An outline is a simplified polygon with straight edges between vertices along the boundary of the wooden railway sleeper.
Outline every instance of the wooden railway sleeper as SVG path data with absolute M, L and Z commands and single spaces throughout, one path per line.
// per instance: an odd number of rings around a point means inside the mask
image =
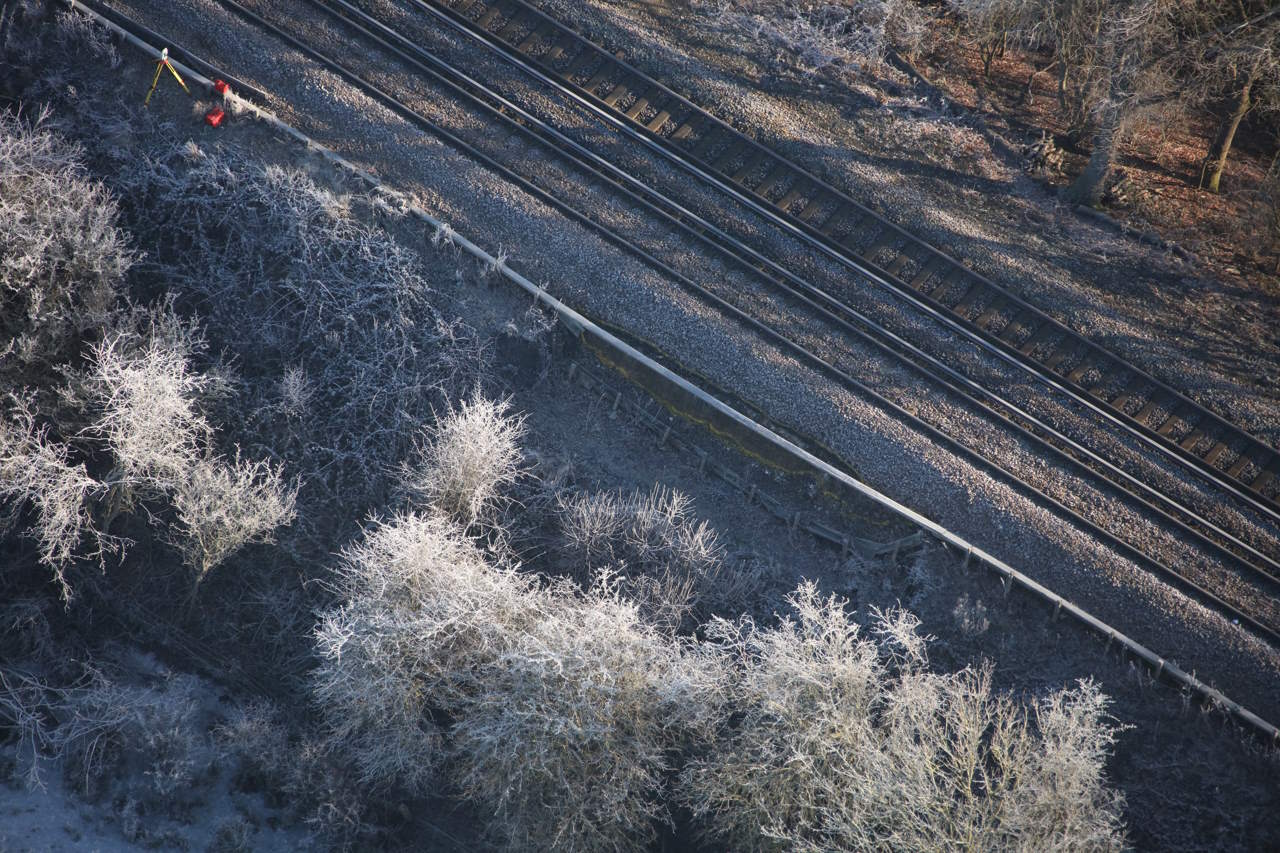
M 654 118 L 645 125 L 646 129 L 654 133 L 658 133 L 663 126 L 673 116 L 668 110 L 660 108 Z
M 802 178 L 796 182 L 792 188 L 775 206 L 784 212 L 787 212 L 791 206 L 797 200 L 813 193 L 816 189 L 808 179 Z
M 507 44 L 514 44 L 513 40 L 518 33 L 522 32 L 527 20 L 522 18 L 520 12 L 516 11 L 511 16 L 506 23 L 496 34 L 497 38 Z
M 547 42 L 557 30 L 554 26 L 544 22 L 542 25 L 534 27 L 529 33 L 515 48 L 524 55 L 531 55 L 538 47 Z
M 479 28 L 487 32 L 489 31 L 491 25 L 501 14 L 505 16 L 502 10 L 503 5 L 507 5 L 508 11 L 512 8 L 509 4 L 495 3 L 487 8 L 487 10 L 479 19 L 476 23 Z
M 790 167 L 781 163 L 776 163 L 770 171 L 757 187 L 752 190 L 758 197 L 768 200 L 767 197 L 768 192 L 788 175 L 792 172 Z
M 947 265 L 943 274 L 939 276 L 938 284 L 929 295 L 932 300 L 945 307 L 949 307 L 946 301 L 952 295 L 951 291 L 963 286 L 967 287 L 968 277 L 966 271 L 961 267 L 949 264 L 944 259 L 943 263 Z
M 564 58 L 577 41 L 571 34 L 562 32 L 560 36 L 551 47 L 543 58 L 543 62 L 550 66 Z M 585 50 L 581 53 L 588 53 Z
M 1166 418 L 1176 402 L 1157 390 L 1150 397 L 1146 403 L 1133 417 L 1138 422 L 1152 429 L 1160 425 L 1151 422 L 1152 417 L 1158 412 L 1162 411 L 1166 413 Z
M 741 168 L 733 174 L 732 180 L 739 185 L 743 185 L 746 178 L 752 174 L 769 158 L 767 153 L 760 149 L 756 149 Z
M 1190 424 L 1185 415 L 1184 410 L 1175 405 L 1172 409 L 1168 411 L 1167 416 L 1163 423 L 1157 429 L 1153 424 L 1153 427 L 1160 436 L 1168 438 L 1181 427 L 1185 427 L 1190 428 Z
M 691 138 L 700 139 L 702 136 L 700 129 L 702 122 L 701 118 L 695 113 L 678 123 L 677 129 L 670 135 L 669 139 L 673 141 L 683 141 Z
M 1280 475 L 1280 455 L 1272 453 L 1269 464 L 1265 466 L 1253 480 L 1249 487 L 1260 495 L 1265 495 L 1265 490 L 1268 485 Z
M 625 111 L 625 115 L 633 121 L 637 121 L 639 117 L 653 102 L 661 97 L 661 90 L 654 88 L 650 88 L 640 97 Z
M 1257 464 L 1254 454 L 1247 449 L 1240 453 L 1237 459 L 1230 467 L 1227 472 L 1230 477 L 1234 479 L 1241 479 L 1241 476 L 1250 463 Z
M 584 46 L 559 76 L 572 83 L 574 77 L 586 70 L 601 56 L 594 48 Z
M 842 205 L 837 205 L 816 229 L 825 236 L 833 239 L 836 232 L 849 224 L 848 209 Z
M 1147 380 L 1140 374 L 1135 373 L 1121 391 L 1110 401 L 1098 394 L 1093 394 L 1108 403 L 1110 407 L 1122 413 L 1130 401 L 1137 397 L 1147 384 Z
M 1217 441 L 1211 449 L 1204 455 L 1203 459 L 1208 465 L 1216 467 L 1219 460 L 1231 450 L 1230 446 L 1223 438 L 1219 437 Z
M 989 332 L 994 333 L 993 322 L 997 320 L 1008 306 L 1012 303 L 1012 299 L 999 293 L 992 301 L 984 311 L 973 321 L 975 325 Z
M 1194 452 L 1194 448 L 1205 438 L 1206 434 L 1204 430 L 1199 427 L 1194 427 L 1189 434 L 1182 439 L 1179 443 L 1180 448 L 1189 452 Z
M 803 208 L 799 211 L 797 215 L 800 220 L 812 226 L 819 215 L 825 210 L 832 212 L 839 207 L 838 203 L 834 205 L 829 209 L 827 205 L 828 197 L 824 195 L 819 194 L 809 198 Z M 822 221 L 825 221 L 825 216 Z
M 1059 328 L 1053 323 L 1044 319 L 1027 340 L 1019 348 L 1019 352 L 1029 356 L 1039 347 L 1058 337 L 1060 333 Z
M 911 260 L 910 254 L 905 250 L 895 252 L 891 261 L 886 267 L 886 271 L 890 276 L 897 277 L 899 273 Z
M 873 260 L 877 253 L 884 248 L 895 248 L 902 239 L 902 234 L 895 229 L 886 226 L 867 249 L 863 255 L 866 259 Z
M 957 303 L 950 308 L 954 314 L 967 319 L 967 314 L 982 297 L 991 291 L 986 285 L 977 279 L 972 279 L 969 288 Z
M 624 77 L 619 83 L 612 88 L 602 100 L 609 106 L 617 109 L 617 105 L 629 94 L 635 89 L 635 83 L 630 79 Z
M 1087 356 L 1090 348 L 1078 339 L 1068 335 L 1061 340 L 1043 364 L 1052 372 L 1059 372 L 1058 367 L 1076 355 Z
M 930 253 L 930 255 L 913 277 L 908 283 L 910 287 L 916 290 L 923 290 L 925 285 L 939 267 L 946 264 L 939 255 Z
M 857 238 L 866 238 L 869 228 L 878 227 L 878 223 L 872 218 L 865 216 L 859 211 L 855 209 L 846 218 L 847 229 L 845 238 L 840 242 L 856 253 L 859 244 Z
M 1067 381 L 1079 386 L 1087 374 L 1096 368 L 1105 377 L 1108 372 L 1107 367 L 1111 362 L 1106 356 L 1091 345 L 1086 345 L 1083 356 L 1077 365 L 1066 376 Z
M 595 91 L 600 85 L 614 76 L 617 70 L 617 64 L 606 54 L 598 54 L 601 60 L 600 64 L 594 73 L 582 87 L 588 93 L 595 96 Z
M 1011 343 L 1017 338 L 1018 334 L 1025 330 L 1035 319 L 1038 313 L 1033 310 L 1023 309 L 1016 314 L 1000 333 L 999 338 L 1006 343 Z
M 731 142 L 719 156 L 715 160 L 711 165 L 714 171 L 723 174 L 730 174 L 730 168 L 743 154 L 742 147 Z

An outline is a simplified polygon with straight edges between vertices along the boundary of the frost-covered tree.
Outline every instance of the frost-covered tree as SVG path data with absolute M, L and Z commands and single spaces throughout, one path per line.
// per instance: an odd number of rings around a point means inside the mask
M 509 850 L 638 851 L 649 850 L 661 822 L 669 821 L 665 784 L 680 748 L 708 736 L 714 719 L 708 699 L 716 695 L 720 669 L 688 644 L 671 639 L 641 619 L 636 606 L 609 589 L 597 589 L 581 597 L 564 594 L 547 614 L 512 639 L 465 704 L 451 733 L 454 777 L 463 796 L 493 815 L 492 834 Z
M 40 561 L 51 568 L 65 598 L 70 592 L 64 569 L 80 554 L 80 546 L 87 537 L 93 541 L 92 554 L 99 554 L 112 543 L 96 529 L 91 513 L 92 500 L 103 491 L 101 484 L 89 476 L 82 462 L 71 463 L 71 447 L 50 438 L 48 427 L 38 427 L 31 412 L 20 403 L 8 419 L 0 420 L 0 496 L 9 501 L 9 524 L 28 505 L 34 508 L 36 518 L 31 532 L 39 543 Z

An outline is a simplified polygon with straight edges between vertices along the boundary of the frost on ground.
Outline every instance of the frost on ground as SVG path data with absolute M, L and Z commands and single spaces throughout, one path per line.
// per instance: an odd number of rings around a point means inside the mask
M 476 447 L 513 448 L 510 433 L 459 445 L 460 454 L 436 452 L 449 413 L 485 399 L 494 415 L 504 394 L 475 395 L 472 332 L 455 324 L 412 258 L 397 266 L 380 231 L 358 226 L 367 200 L 333 191 L 297 169 L 274 170 L 218 149 L 163 146 L 112 187 L 146 187 L 155 208 L 126 194 L 119 204 L 147 257 L 127 284 L 131 296 L 153 302 L 172 289 L 179 317 L 199 316 L 209 349 L 192 351 L 191 371 L 219 388 L 193 410 L 212 428 L 215 448 L 233 471 L 242 459 L 269 460 L 299 489 L 295 524 L 277 530 L 277 544 L 251 543 L 209 574 L 185 622 L 275 678 L 286 696 L 274 707 L 257 702 L 219 713 L 218 732 L 234 785 L 297 805 L 282 819 L 335 846 L 385 847 L 402 821 L 437 814 L 415 792 L 446 790 L 484 809 L 469 815 L 503 846 L 544 846 L 551 834 L 594 849 L 617 822 L 644 837 L 679 803 L 702 815 L 675 830 L 714 849 L 729 845 L 828 849 L 863 831 L 867 802 L 834 798 L 851 777 L 882 798 L 880 783 L 937 812 L 939 824 L 904 824 L 903 833 L 1016 832 L 1037 845 L 1071 837 L 1114 844 L 1117 800 L 1098 774 L 1111 735 L 1100 698 L 1086 687 L 1056 690 L 1035 673 L 1036 695 L 1014 698 L 983 686 L 985 674 L 937 655 L 927 673 L 902 650 L 919 648 L 895 616 L 891 643 L 825 596 L 798 591 L 790 626 L 762 612 L 755 626 L 736 619 L 732 602 L 684 602 L 685 576 L 698 581 L 718 570 L 734 530 L 704 527 L 694 507 L 653 487 L 647 471 L 626 484 L 562 486 L 546 469 L 470 466 L 462 489 L 443 489 L 439 471 L 416 490 L 404 475 L 456 460 L 489 461 Z M 155 531 L 179 530 L 175 505 L 150 497 L 116 518 L 139 543 L 126 565 L 91 566 L 68 618 L 77 623 L 105 588 L 172 604 L 183 554 Z M 1037 769 L 1012 780 L 1005 757 L 978 750 L 982 777 L 1003 795 L 983 798 L 960 820 L 942 793 L 962 789 L 945 761 L 922 773 L 913 738 L 946 730 L 961 710 L 992 715 L 1006 707 L 1011 752 Z M 45 454 L 48 470 L 107 480 L 115 457 L 105 433 L 75 445 L 70 430 L 41 434 L 14 421 L 25 448 L 65 438 L 67 454 Z M 205 765 L 170 743 L 158 772 L 146 751 L 125 759 L 130 791 L 179 790 L 187 768 Z M 67 621 L 48 603 L 12 612 L 24 645 L 5 661 L 66 659 L 31 647 L 66 635 Z M 885 776 L 859 777 L 869 768 L 814 762 L 778 767 L 778 754 L 820 748 L 851 732 Z M 736 814 L 705 770 L 717 758 L 761 767 L 758 786 Z M 953 609 L 960 632 L 1007 645 L 988 628 L 1011 618 L 996 592 Z M 396 362 L 376 359 L 384 342 L 412 368 L 467 364 L 448 389 L 401 384 Z M 387 378 L 399 405 L 414 404 L 398 447 L 362 443 L 380 418 L 403 416 L 380 396 Z M 825 700 L 834 717 L 796 728 L 794 709 Z M 249 232 L 223 234 L 227 209 L 248 211 Z M 793 824 L 760 829 L 761 808 L 797 815 Z M 400 283 L 380 290 L 361 281 L 365 263 Z M 339 266 L 333 300 L 311 264 Z M 109 694 L 138 696 L 133 676 L 115 674 Z M 52 669 L 40 677 L 67 690 L 81 674 Z M 790 679 L 800 665 L 851 678 Z M 142 716 L 170 728 L 185 726 L 184 718 L 151 710 Z M 50 430 L 81 413 L 41 408 Z M 220 845 L 242 843 L 243 823 L 219 829 Z M 729 627 L 707 639 L 708 612 L 729 616 Z M 423 340 L 435 348 L 421 364 L 403 343 Z M 878 712 L 842 701 L 860 685 Z M 930 709 L 906 720 L 885 716 L 897 707 Z M 38 583 L 4 600 L 40 601 Z M 356 581 L 367 563 L 378 563 L 377 584 Z M 19 726 L 34 706 L 4 705 Z M 1028 824 L 1027 813 L 1057 814 L 1056 824 Z M 17 525 L 30 527 L 42 514 L 33 502 Z M 184 189 L 191 187 L 196 214 L 184 220 Z M 289 689 L 299 682 L 315 690 L 313 703 Z M 400 575 L 431 578 L 405 592 Z M 154 218 L 166 245 L 139 226 Z M 449 519 L 440 508 L 482 507 Z M 324 726 L 307 727 L 305 712 L 324 718 Z
M 917 6 L 908 0 L 861 0 L 857 2 L 800 2 L 788 0 L 695 0 L 704 14 L 760 43 L 762 47 L 784 53 L 803 70 L 812 71 L 831 66 L 879 69 L 889 51 L 898 50 L 911 54 L 919 48 L 925 36 L 924 18 Z
M 861 724 L 870 743 L 906 737 L 886 721 L 909 697 L 911 724 L 949 746 L 955 707 L 929 697 L 981 681 L 980 673 L 933 677 L 918 669 L 923 642 L 900 615 L 883 625 L 894 642 L 862 642 L 841 601 L 826 601 L 823 628 L 807 620 L 818 593 L 806 586 L 792 599 L 804 629 L 723 621 L 702 634 L 708 612 L 734 612 L 726 577 L 725 546 L 683 495 L 660 488 L 624 494 L 566 489 L 524 465 L 522 415 L 486 393 L 475 339 L 431 304 L 409 257 L 349 216 L 341 200 L 301 175 L 187 147 L 167 148 L 112 186 L 145 257 L 112 286 L 151 307 L 119 303 L 75 356 L 51 355 L 40 378 L 56 394 L 15 394 L 5 418 L 4 464 L 35 460 L 37 473 L 6 494 L 17 527 L 35 537 L 30 553 L 62 554 L 77 596 L 65 610 L 49 594 L 48 569 L 6 573 L 0 715 L 11 769 L 55 799 L 97 816 L 69 831 L 145 845 L 256 849 L 305 844 L 370 847 L 388 844 L 401 804 L 444 792 L 469 805 L 490 842 L 507 849 L 642 850 L 671 826 L 679 803 L 701 816 L 698 833 L 772 850 L 776 831 L 709 788 L 703 764 L 755 749 L 762 769 L 785 774 L 789 738 L 817 745 Z M 1045 716 L 987 692 L 974 712 L 1021 734 L 1015 765 L 976 742 L 964 754 L 989 777 L 1009 778 L 1009 801 L 979 795 L 986 826 L 1056 839 L 1077 825 L 1097 827 L 1102 847 L 1119 843 L 1118 797 L 1108 793 L 1100 768 L 1113 736 L 1100 697 L 1068 722 L 1086 757 L 1070 784 L 1052 783 L 1055 734 Z M 222 649 L 250 650 L 281 686 L 266 698 L 228 699 L 202 679 L 176 672 L 91 627 L 128 598 L 199 634 L 225 633 Z M 863 705 L 832 703 L 818 730 L 768 704 L 754 686 L 774 662 L 764 651 L 792 646 L 787 659 L 838 670 L 865 688 Z M 793 846 L 831 846 L 865 819 L 852 800 L 810 816 L 814 792 L 849 779 L 819 773 L 781 789 L 783 807 L 811 817 L 789 824 Z M 254 612 L 250 636 L 235 634 L 244 594 L 228 582 L 249 569 L 278 585 L 271 621 Z M 956 784 L 924 748 L 898 756 L 888 781 L 945 792 Z M 81 528 L 128 532 L 135 549 L 86 573 L 86 553 L 56 543 L 83 538 Z M 336 509 L 376 513 L 336 562 L 301 557 L 341 545 Z M 548 551 L 523 566 L 506 530 L 545 523 Z M 57 846 L 57 839 L 28 835 L 22 794 L 12 798 L 14 843 Z M 284 568 L 305 574 L 307 598 L 289 596 Z M 1014 777 L 1043 781 L 1037 800 Z M 171 214 L 144 229 L 143 210 Z M 294 679 L 306 681 L 309 697 L 288 691 Z

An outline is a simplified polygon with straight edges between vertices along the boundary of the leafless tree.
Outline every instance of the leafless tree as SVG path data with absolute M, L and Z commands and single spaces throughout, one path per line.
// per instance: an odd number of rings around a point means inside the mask
M 984 76 L 989 77 L 993 60 L 1004 55 L 1010 43 L 1017 40 L 1026 27 L 1026 4 L 1017 0 L 951 0 L 950 5 L 960 17 L 967 31 L 978 49 Z
M 1199 185 L 1211 192 L 1217 192 L 1238 129 L 1245 116 L 1260 106 L 1273 109 L 1280 106 L 1277 88 L 1280 84 L 1280 21 L 1276 16 L 1280 9 L 1266 9 L 1266 3 L 1241 1 L 1236 3 L 1223 3 L 1215 14 L 1205 14 L 1201 29 L 1208 30 L 1196 38 L 1196 48 L 1188 58 L 1196 101 L 1216 107 L 1217 127 L 1202 164 Z
M 1259 102 L 1258 91 L 1265 88 L 1268 94 L 1280 78 L 1276 12 L 1260 0 L 1066 0 L 953 0 L 982 55 L 985 69 L 1010 37 L 1031 50 L 1046 49 L 1054 56 L 1050 68 L 1056 69 L 1059 110 L 1073 138 L 1091 131 L 1091 155 L 1083 172 L 1067 191 L 1068 200 L 1096 206 L 1106 191 L 1120 143 L 1132 127 L 1158 113 L 1179 114 L 1213 105 L 1219 116 L 1216 134 L 1203 163 L 1201 183 L 1215 192 L 1240 121 Z
M 0 421 L 0 497 L 10 500 L 9 521 L 28 503 L 36 509 L 34 534 L 39 543 L 41 562 L 52 569 L 64 597 L 71 595 L 64 571 L 76 557 L 99 555 L 119 544 L 100 532 L 94 524 L 91 512 L 93 499 L 102 494 L 104 486 L 88 475 L 83 463 L 71 463 L 71 447 L 51 439 L 47 427 L 37 426 L 33 415 L 23 403 L 16 403 L 10 417 Z M 80 547 L 87 537 L 94 543 L 89 555 L 81 552 Z

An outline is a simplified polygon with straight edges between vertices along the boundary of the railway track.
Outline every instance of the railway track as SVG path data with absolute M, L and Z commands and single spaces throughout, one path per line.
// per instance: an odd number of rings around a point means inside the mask
M 580 181 L 606 187 L 743 273 L 752 275 L 788 300 L 787 310 L 814 313 L 837 332 L 901 362 L 938 389 L 954 395 L 1033 446 L 1103 486 L 1116 489 L 1167 526 L 1250 576 L 1251 590 L 1261 584 L 1263 600 L 1273 600 L 1280 571 L 1278 562 L 1209 520 L 1168 498 L 1001 396 L 978 385 L 908 341 L 888 331 L 681 205 L 630 176 L 514 103 L 432 55 L 404 35 L 346 0 L 307 0 L 358 39 L 386 53 L 511 132 L 540 146 L 546 155 L 564 160 Z M 731 296 L 715 292 L 658 257 L 660 247 L 644 248 L 641 240 L 621 234 L 589 212 L 574 206 L 545 178 L 543 162 L 517 172 L 495 152 L 486 153 L 483 141 L 462 139 L 411 109 L 403 100 L 296 37 L 235 0 L 219 1 L 352 80 L 425 128 L 643 260 L 765 337 L 975 464 L 1002 479 L 1202 601 L 1272 642 L 1280 643 L 1276 614 L 1248 599 L 1238 583 L 1197 577 L 1151 556 L 1142 546 L 1107 529 L 936 426 L 902 407 L 855 378 L 851 369 L 839 367 L 758 317 Z
M 1193 468 L 1220 487 L 1275 520 L 1280 520 L 1280 453 L 1153 376 L 1084 338 L 1021 298 L 855 201 L 847 194 L 751 138 L 524 0 L 409 0 L 417 7 L 495 50 L 548 85 L 570 94 L 678 165 L 798 235 L 812 245 L 932 313 L 948 325 L 1030 372 L 1037 380 L 1067 392 L 1155 448 Z
M 1068 613 L 1107 640 L 1108 649 L 1115 642 L 1119 642 L 1122 648 L 1149 665 L 1157 679 L 1166 676 L 1176 684 L 1209 702 L 1225 708 L 1269 739 L 1280 737 L 1275 728 L 1188 674 L 1083 611 L 1010 568 L 993 557 L 925 519 L 918 519 L 922 528 L 930 531 L 943 542 L 957 542 L 963 555 L 968 548 L 965 565 L 973 558 L 987 563 L 1000 573 L 1006 592 L 1016 585 L 1024 587 L 1050 603 L 1055 617 L 1061 612 Z M 502 270 L 507 277 L 521 282 L 523 287 L 534 288 L 523 276 L 508 270 Z M 331 68 L 351 80 L 359 78 L 350 71 L 342 71 L 340 66 L 336 65 Z M 77 4 L 92 7 L 101 5 L 99 0 L 77 0 Z M 481 251 L 463 238 L 460 243 L 470 251 Z M 415 213 L 429 222 L 434 222 L 429 215 L 415 209 Z M 843 473 L 828 467 L 830 474 L 838 478 L 845 478 Z M 900 513 L 915 518 L 919 518 L 909 510 L 899 507 Z M 231 7 L 240 7 L 234 0 L 218 0 Z M 502 264 L 491 256 L 485 255 L 489 263 Z M 391 97 L 384 92 L 379 100 L 389 101 Z M 546 294 L 539 291 L 540 297 L 554 303 Z M 407 107 L 400 103 L 398 111 L 408 111 Z M 374 179 L 365 173 L 360 173 L 367 181 Z M 546 194 L 530 186 L 543 198 Z M 286 128 L 290 134 L 297 136 L 297 132 Z M 818 460 L 812 460 L 815 465 L 824 465 Z M 316 53 L 307 48 L 308 55 Z M 288 36 L 281 31 L 281 35 L 289 40 Z M 522 180 L 511 173 L 512 178 Z M 330 157 L 338 163 L 338 158 Z

